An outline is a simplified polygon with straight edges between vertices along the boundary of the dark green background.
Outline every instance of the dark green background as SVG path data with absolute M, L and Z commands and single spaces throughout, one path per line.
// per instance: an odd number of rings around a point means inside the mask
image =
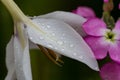
M 100 80 L 99 74 L 100 73 L 92 70 L 84 64 L 82 63 L 71 59 L 63 56 L 62 59 L 64 62 L 63 66 L 61 67 L 58 66 L 53 63 L 47 59 L 45 55 L 43 54 L 38 50 L 32 50 L 31 53 L 31 61 L 33 76 L 33 80 Z M 72 10 L 77 8 L 77 6 L 87 6 L 92 7 L 95 11 L 97 16 L 100 17 L 102 16 L 102 0 L 15 0 L 15 1 L 26 15 L 31 16 L 35 16 L 58 10 L 68 11 L 72 11 Z M 0 80 L 4 80 L 4 78 L 7 72 L 6 70 L 5 63 L 5 49 L 6 45 L 8 42 L 13 32 L 13 24 L 12 19 L 9 13 L 4 6 L 0 2 Z M 117 8 L 117 4 L 119 3 L 119 0 L 114 0 L 115 2 L 115 8 L 112 14 L 115 18 L 116 20 L 118 16 L 119 16 L 120 12 Z

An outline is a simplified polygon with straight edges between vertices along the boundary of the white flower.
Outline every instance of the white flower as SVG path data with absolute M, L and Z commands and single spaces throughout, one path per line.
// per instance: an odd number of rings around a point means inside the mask
M 40 45 L 44 47 L 54 51 L 60 54 L 79 61 L 84 63 L 88 65 L 91 68 L 97 71 L 99 70 L 97 62 L 91 50 L 88 46 L 84 41 L 81 36 L 83 36 L 86 34 L 83 34 L 82 29 L 80 26 L 82 25 L 82 23 L 86 21 L 85 19 L 75 14 L 70 13 L 68 12 L 64 12 L 60 11 L 51 13 L 33 18 L 31 20 L 22 13 L 15 3 L 11 0 L 1 0 L 3 4 L 7 7 L 11 14 L 13 18 L 14 22 L 14 34 L 11 39 L 7 46 L 6 51 L 6 63 L 8 71 L 8 73 L 5 79 L 6 80 L 15 80 L 13 79 L 22 80 L 32 80 L 31 67 L 30 63 L 29 50 L 29 40 L 36 45 Z M 77 32 L 75 31 L 76 29 L 77 31 Z

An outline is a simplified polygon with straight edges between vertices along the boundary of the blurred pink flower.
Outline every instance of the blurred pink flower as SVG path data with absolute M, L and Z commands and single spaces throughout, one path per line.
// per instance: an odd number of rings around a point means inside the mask
M 110 1 L 108 0 L 102 0 L 106 3 Z
M 73 13 L 77 14 L 86 18 L 95 18 L 96 16 L 94 12 L 91 8 L 87 7 L 79 7 L 75 10 L 73 10 Z
M 94 18 L 95 19 L 90 19 L 83 24 L 83 27 L 84 31 L 89 35 L 85 37 L 85 40 L 91 48 L 94 54 L 97 59 L 102 59 L 106 57 L 106 56 L 108 52 L 112 60 L 116 61 L 120 63 L 120 20 L 117 21 L 115 25 L 114 29 L 111 29 L 113 30 L 107 28 L 106 24 L 100 19 Z
M 106 64 L 101 68 L 100 73 L 100 75 L 102 79 L 103 80 L 120 80 L 120 64 L 119 64 L 115 62 L 110 62 Z
M 118 6 L 118 7 L 120 11 L 120 2 Z

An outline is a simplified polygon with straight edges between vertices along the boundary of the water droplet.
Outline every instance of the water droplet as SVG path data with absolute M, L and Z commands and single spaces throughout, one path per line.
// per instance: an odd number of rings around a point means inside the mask
M 83 56 L 79 56 L 80 59 L 83 59 Z
M 30 37 L 31 40 L 34 38 Z
M 59 48 L 55 47 L 56 50 Z
M 52 36 L 55 36 L 55 33 L 52 33 Z
M 45 38 L 41 37 L 39 38 L 42 40 Z
M 63 51 L 66 49 L 62 48 L 62 52 Z
M 77 53 L 73 53 L 74 56 L 77 56 Z
M 70 44 L 71 49 L 74 45 L 72 44 Z
M 52 27 L 48 25 L 45 27 L 49 28 Z
M 61 45 L 64 43 L 61 41 L 57 41 L 58 44 Z
M 50 43 L 48 46 L 49 48 L 53 48 L 53 47 Z

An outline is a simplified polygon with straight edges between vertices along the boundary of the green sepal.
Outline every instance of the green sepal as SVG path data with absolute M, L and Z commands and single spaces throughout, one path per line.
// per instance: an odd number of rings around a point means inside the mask
M 103 21 L 106 23 L 107 27 L 107 28 L 112 29 L 114 28 L 115 24 L 114 18 L 110 15 L 110 12 L 103 12 Z

